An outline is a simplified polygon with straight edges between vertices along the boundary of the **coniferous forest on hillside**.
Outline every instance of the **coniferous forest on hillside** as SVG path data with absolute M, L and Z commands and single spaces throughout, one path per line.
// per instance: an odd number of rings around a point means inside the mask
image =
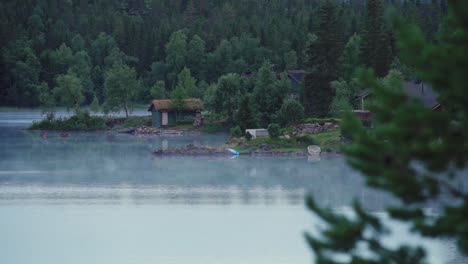
M 408 78 L 415 78 L 400 61 L 388 12 L 392 10 L 406 19 L 420 25 L 428 40 L 434 40 L 441 28 L 441 18 L 447 11 L 446 0 L 421 1 L 417 0 L 359 0 L 337 1 L 303 0 L 220 1 L 216 0 L 72 0 L 67 1 L 47 0 L 16 0 L 0 2 L 0 68 L 0 105 L 7 106 L 50 107 L 55 105 L 75 108 L 88 105 L 101 106 L 107 111 L 118 110 L 136 103 L 148 103 L 150 99 L 192 97 L 205 99 L 206 108 L 232 119 L 241 106 L 249 105 L 259 112 L 258 121 L 264 125 L 277 119 L 277 113 L 290 93 L 294 91 L 308 116 L 327 116 L 336 109 L 354 103 L 346 98 L 358 88 L 352 86 L 354 70 L 361 66 L 373 67 L 378 76 L 385 76 L 390 68 L 397 68 Z M 305 84 L 293 91 L 285 74 L 289 70 L 306 70 Z M 339 87 L 349 90 L 344 97 Z M 240 104 L 243 100 L 251 104 Z
M 289 228 L 299 222 L 284 222 L 282 216 L 291 212 L 282 206 L 271 215 L 245 195 L 250 191 L 264 200 L 265 208 L 275 208 L 276 198 L 263 191 L 278 190 L 285 197 L 301 197 L 307 192 L 306 205 L 316 216 L 311 222 L 318 230 L 303 233 L 317 263 L 396 263 L 400 264 L 435 263 L 467 263 L 468 245 L 468 91 L 468 1 L 460 0 L 2 0 L 0 6 L 0 107 L 6 109 L 2 123 L 0 170 L 0 200 L 34 200 L 32 190 L 56 199 L 69 192 L 77 198 L 86 188 L 108 186 L 124 191 L 115 195 L 96 196 L 115 212 L 107 197 L 116 197 L 116 204 L 144 206 L 132 201 L 154 187 L 171 200 L 166 210 L 158 208 L 157 220 L 174 209 L 176 193 L 187 188 L 180 198 L 190 205 L 189 215 L 177 214 L 184 222 L 169 220 L 176 230 L 149 232 L 158 222 L 149 219 L 142 233 L 163 240 L 155 246 L 168 245 L 177 256 L 184 256 L 182 263 L 193 260 L 177 250 L 179 234 L 193 253 L 200 247 L 218 262 L 217 248 L 200 243 L 195 239 L 209 240 L 233 256 L 247 258 L 240 247 L 226 242 L 232 234 L 241 234 L 240 244 L 264 258 L 282 251 L 268 246 L 256 249 L 262 242 L 250 240 L 252 236 L 281 241 L 287 232 L 278 232 L 279 222 Z M 3 239 L 18 257 L 27 248 L 42 251 L 23 227 L 41 227 L 12 218 L 10 228 L 17 226 L 17 234 Z M 146 240 L 133 233 L 121 239 L 102 238 L 89 256 L 125 253 L 133 258 L 137 253 L 120 252 L 111 241 L 147 244 Z M 214 212 L 211 207 L 207 218 L 198 218 L 203 207 L 191 187 L 223 200 L 215 203 L 221 210 Z M 233 217 L 230 199 L 238 195 L 250 213 Z M 100 224 L 89 220 L 93 234 L 119 218 L 112 216 Z M 65 232 L 79 225 L 56 229 L 62 222 L 52 214 L 53 235 Z M 150 114 L 129 117 L 134 108 L 149 107 Z M 67 245 L 53 236 L 32 234 L 41 240 Z M 66 189 L 48 193 L 47 185 L 54 187 L 63 181 Z M 55 114 L 58 107 L 64 107 L 75 115 Z M 19 203 L 20 220 L 39 217 L 25 217 L 23 204 Z M 252 219 L 258 220 L 258 226 L 245 230 Z M 429 246 L 430 241 L 446 243 L 445 247 Z M 142 217 L 136 213 L 138 220 L 133 226 L 143 226 Z M 150 256 L 160 255 L 151 243 Z M 39 107 L 41 111 L 18 109 L 9 108 Z M 394 219 L 406 228 L 392 228 Z M 196 230 L 201 233 L 185 232 L 181 226 Z M 393 234 L 404 235 L 401 241 L 393 240 Z M 373 201 L 373 191 L 384 196 Z M 356 194 L 353 205 L 347 197 Z M 222 218 L 212 218 L 225 212 L 230 212 Z M 39 118 L 44 120 L 30 120 L 34 113 Z M 110 233 L 120 233 L 120 226 Z M 408 240 L 406 234 L 418 235 Z M 89 215 L 101 215 L 92 210 Z M 136 215 L 131 210 L 124 215 Z M 125 222 L 124 229 L 133 225 Z M 296 202 L 287 202 L 296 208 Z

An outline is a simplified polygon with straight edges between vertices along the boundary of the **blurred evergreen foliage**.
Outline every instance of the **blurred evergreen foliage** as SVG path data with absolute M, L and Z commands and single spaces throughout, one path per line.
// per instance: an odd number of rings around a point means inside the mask
M 373 129 L 366 129 L 356 117 L 349 113 L 343 121 L 343 127 L 351 137 L 351 143 L 342 148 L 350 165 L 364 175 L 368 185 L 391 193 L 402 201 L 401 205 L 389 208 L 388 212 L 391 217 L 409 223 L 414 231 L 425 237 L 443 237 L 454 238 L 461 253 L 468 254 L 468 193 L 456 183 L 461 179 L 466 180 L 468 155 L 468 92 L 466 88 L 468 67 L 468 51 L 466 47 L 468 40 L 468 2 L 459 0 L 450 1 L 446 26 L 448 30 L 443 31 L 435 42 L 428 42 L 424 33 L 419 27 L 400 18 L 395 18 L 396 38 L 402 61 L 413 68 L 417 75 L 424 81 L 431 84 L 433 88 L 438 94 L 442 109 L 433 110 L 424 106 L 422 102 L 407 96 L 403 91 L 401 83 L 402 76 L 397 76 L 394 72 L 380 82 L 371 71 L 363 71 L 359 78 L 360 83 L 367 88 L 372 88 L 374 92 L 374 100 L 370 109 L 373 113 Z M 424 250 L 419 247 L 403 246 L 388 248 L 383 242 L 383 237 L 388 231 L 386 224 L 372 214 L 368 213 L 356 203 L 354 207 L 354 218 L 349 218 L 318 207 L 312 199 L 308 197 L 307 202 L 309 208 L 328 224 L 319 236 L 305 235 L 316 255 L 318 263 L 427 263 Z M 442 209 L 438 214 L 430 215 L 423 211 L 423 205 L 429 201 L 439 203 Z M 362 248 L 367 248 L 372 254 L 362 254 Z M 336 260 L 337 253 L 348 258 Z M 450 199 L 450 203 L 444 203 L 443 200 Z

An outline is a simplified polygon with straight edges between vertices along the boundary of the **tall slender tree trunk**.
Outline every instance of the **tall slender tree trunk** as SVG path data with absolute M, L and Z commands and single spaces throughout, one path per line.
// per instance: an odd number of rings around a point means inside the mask
M 124 104 L 124 109 L 126 114 L 126 118 L 130 117 L 129 116 L 128 112 L 128 108 L 127 104 Z

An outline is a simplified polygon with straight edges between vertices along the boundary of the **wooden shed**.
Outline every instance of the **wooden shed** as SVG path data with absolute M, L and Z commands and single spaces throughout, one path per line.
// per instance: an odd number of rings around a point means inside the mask
M 177 110 L 172 100 L 168 99 L 160 100 L 153 100 L 148 110 L 148 111 L 152 112 L 152 123 L 153 127 L 170 126 L 176 124 L 177 119 L 192 119 L 201 118 L 201 111 L 203 108 L 203 102 L 199 99 L 190 98 L 184 100 L 184 108 Z

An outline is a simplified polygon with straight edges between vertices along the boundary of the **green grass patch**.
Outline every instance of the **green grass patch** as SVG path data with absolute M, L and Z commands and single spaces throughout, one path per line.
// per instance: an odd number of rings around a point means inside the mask
M 258 138 L 248 141 L 246 146 L 232 146 L 232 148 L 240 152 L 240 154 L 246 154 L 250 153 L 254 151 L 261 150 L 262 145 L 267 145 L 271 147 L 271 152 L 280 152 L 285 153 L 306 151 L 306 145 L 293 139 L 288 140 L 283 138 Z
M 306 148 L 304 147 L 298 147 L 296 148 L 277 148 L 273 149 L 274 152 L 289 153 L 302 152 L 306 151 Z
M 312 137 L 316 143 L 316 145 L 320 146 L 322 149 L 322 151 L 339 151 L 340 147 L 342 143 L 341 138 L 341 133 L 339 129 L 334 129 L 336 130 L 331 130 L 323 132 L 318 134 L 312 135 L 309 136 Z
M 282 138 L 256 138 L 247 143 L 249 144 L 249 145 L 257 147 L 266 144 L 271 146 L 274 148 L 295 148 L 299 147 L 303 145 L 295 140 L 290 140 Z

